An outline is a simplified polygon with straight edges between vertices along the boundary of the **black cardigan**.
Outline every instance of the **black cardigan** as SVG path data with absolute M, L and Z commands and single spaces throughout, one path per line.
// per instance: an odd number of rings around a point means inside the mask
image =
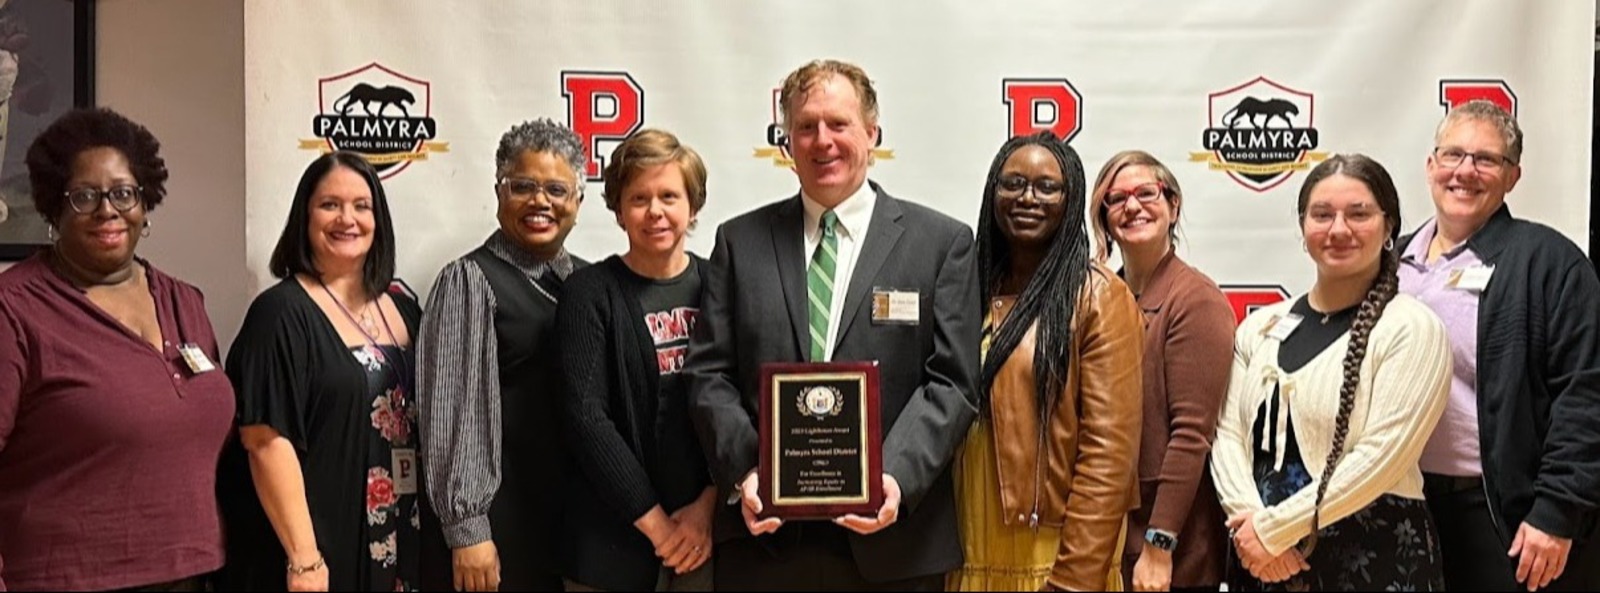
M 1497 529 L 1507 548 L 1523 521 L 1547 533 L 1584 542 L 1595 532 L 1596 510 L 1600 502 L 1600 352 L 1600 281 L 1592 264 L 1577 246 L 1558 232 L 1543 225 L 1514 218 L 1504 204 L 1466 243 L 1495 272 L 1480 300 L 1478 316 L 1477 367 L 1478 416 L 1485 483 Z M 1600 570 L 1569 562 L 1567 572 Z M 1407 235 L 1401 242 L 1408 245 L 1414 235 Z
M 567 577 L 603 590 L 646 590 L 654 588 L 661 565 L 647 537 L 633 526 L 634 521 L 658 503 L 668 514 L 692 501 L 710 482 L 704 459 L 688 419 L 687 393 L 659 394 L 659 370 L 654 342 L 646 326 L 638 294 L 646 285 L 616 256 L 572 274 L 565 284 L 556 323 L 563 340 L 561 358 L 566 378 L 564 400 L 569 448 L 576 462 L 566 485 L 564 548 Z M 697 272 L 703 271 L 704 260 L 691 254 L 690 266 Z

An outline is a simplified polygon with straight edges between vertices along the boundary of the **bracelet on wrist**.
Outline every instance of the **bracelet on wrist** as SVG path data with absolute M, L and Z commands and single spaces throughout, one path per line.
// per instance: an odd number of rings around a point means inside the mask
M 287 572 L 293 575 L 298 576 L 319 570 L 325 567 L 324 557 L 319 553 L 317 559 L 313 562 L 309 564 L 301 566 L 296 566 L 292 561 L 287 564 L 286 568 Z

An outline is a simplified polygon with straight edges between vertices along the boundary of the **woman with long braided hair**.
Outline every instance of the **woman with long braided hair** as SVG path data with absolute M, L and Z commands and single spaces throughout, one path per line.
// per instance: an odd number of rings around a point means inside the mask
M 1298 211 L 1305 249 L 1317 266 L 1316 282 L 1308 294 L 1258 310 L 1237 329 L 1232 375 L 1213 450 L 1212 471 L 1240 564 L 1255 578 L 1242 589 L 1333 590 L 1438 590 L 1443 586 L 1436 534 L 1423 499 L 1418 458 L 1446 403 L 1451 356 L 1443 324 L 1428 308 L 1409 296 L 1397 294 L 1397 262 L 1394 244 L 1401 224 L 1398 192 L 1383 166 L 1363 155 L 1339 155 L 1315 167 L 1300 189 Z
M 977 234 L 979 270 L 984 306 L 980 417 L 971 430 L 957 465 L 957 490 L 965 563 L 949 580 L 952 590 L 1120 590 L 1119 564 L 1124 517 L 1135 501 L 1133 486 L 1141 414 L 1140 361 L 1142 334 L 1140 313 L 1127 286 L 1107 269 L 1091 261 L 1085 222 L 1086 183 L 1082 163 L 1075 150 L 1047 132 L 1007 140 L 994 159 L 985 186 Z

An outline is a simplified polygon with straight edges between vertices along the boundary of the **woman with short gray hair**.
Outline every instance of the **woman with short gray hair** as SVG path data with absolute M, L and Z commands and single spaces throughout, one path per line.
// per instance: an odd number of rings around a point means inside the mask
M 424 561 L 423 589 L 469 591 L 562 590 L 556 538 L 562 519 L 559 488 L 565 453 L 561 437 L 560 374 L 551 345 L 556 308 L 567 276 L 588 263 L 567 254 L 563 243 L 576 222 L 583 196 L 585 159 L 581 139 L 567 127 L 545 118 L 516 125 L 503 135 L 497 149 L 494 188 L 499 226 L 480 247 L 447 265 L 437 278 L 425 313 L 420 337 L 418 387 L 422 405 L 420 422 L 426 494 L 440 526 L 425 529 L 451 548 L 449 568 L 443 568 L 438 543 L 433 542 L 433 562 Z

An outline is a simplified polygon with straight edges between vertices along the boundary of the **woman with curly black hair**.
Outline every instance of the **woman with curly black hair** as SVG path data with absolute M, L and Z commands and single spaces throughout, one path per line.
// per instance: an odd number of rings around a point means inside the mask
M 201 590 L 200 576 L 222 566 L 224 552 L 215 491 L 216 464 L 235 411 L 232 388 L 216 363 L 219 349 L 199 290 L 160 271 L 135 253 L 140 240 L 151 232 L 149 213 L 164 201 L 168 174 L 157 139 L 144 127 L 108 109 L 69 111 L 36 138 L 26 157 L 35 208 L 50 226 L 51 245 L 0 275 L 0 555 L 0 590 L 93 590 L 151 587 L 173 590 Z

